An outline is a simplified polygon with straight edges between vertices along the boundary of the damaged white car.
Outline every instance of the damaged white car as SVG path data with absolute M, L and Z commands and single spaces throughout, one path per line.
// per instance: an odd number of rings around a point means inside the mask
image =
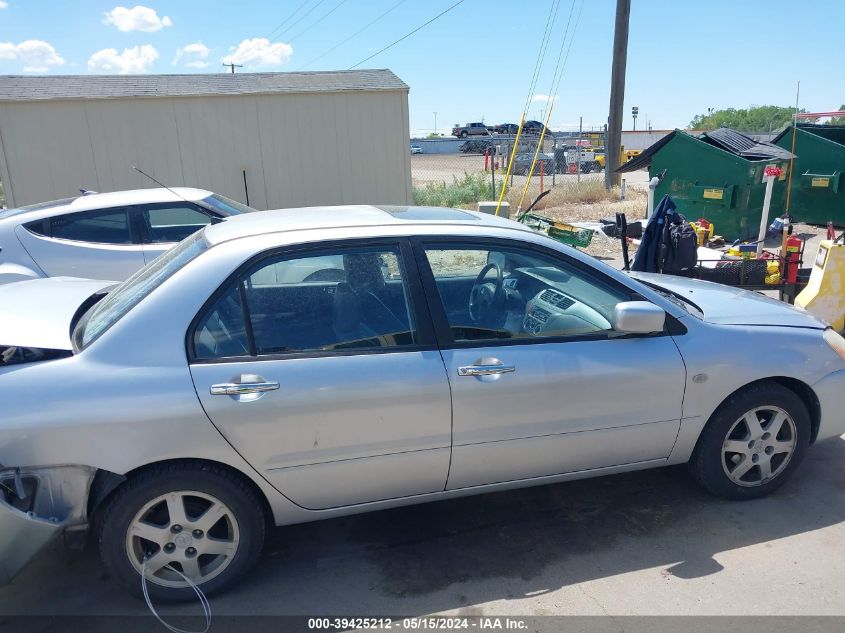
M 772 492 L 789 478 L 812 443 L 845 433 L 845 339 L 805 312 L 753 293 L 665 276 L 627 275 L 510 221 L 462 210 L 364 206 L 272 211 L 237 216 L 199 231 L 122 283 L 63 278 L 28 280 L 0 287 L 0 581 L 8 581 L 50 538 L 94 528 L 102 557 L 114 580 L 138 594 L 143 573 L 154 600 L 180 600 L 195 596 L 185 577 L 208 593 L 222 590 L 258 560 L 269 527 L 485 492 L 683 463 L 710 492 L 743 500 Z

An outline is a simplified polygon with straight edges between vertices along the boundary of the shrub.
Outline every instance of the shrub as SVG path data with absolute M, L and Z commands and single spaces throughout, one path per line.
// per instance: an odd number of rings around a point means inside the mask
M 426 206 L 453 207 L 475 203 L 482 200 L 491 200 L 498 199 L 502 185 L 497 179 L 496 192 L 493 191 L 492 184 L 489 177 L 483 174 L 471 174 L 465 173 L 462 178 L 453 177 L 453 182 L 448 185 L 444 182 L 427 183 L 422 187 L 414 187 L 413 192 L 413 200 L 415 205 Z

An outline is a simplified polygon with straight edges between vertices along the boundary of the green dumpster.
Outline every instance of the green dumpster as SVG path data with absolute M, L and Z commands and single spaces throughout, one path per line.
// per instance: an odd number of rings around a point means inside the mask
M 768 222 L 784 212 L 786 185 L 786 169 L 791 152 L 771 144 L 758 142 L 733 130 L 724 128 L 695 136 L 677 129 L 647 149 L 639 156 L 620 167 L 617 171 L 627 172 L 648 167 L 650 178 L 666 169 L 666 175 L 655 191 L 656 201 L 666 193 L 672 198 L 679 210 L 689 220 L 706 219 L 715 225 L 715 233 L 730 241 L 737 239 L 757 239 L 766 185 L 762 180 L 766 166 L 777 166 L 783 170 L 783 175 L 774 182 Z
M 790 126 L 776 137 L 773 142 L 782 148 L 791 149 L 794 135 L 795 145 L 788 209 L 796 220 L 814 224 L 825 224 L 830 221 L 839 226 L 845 225 L 845 127 L 825 125 L 799 124 L 794 128 Z

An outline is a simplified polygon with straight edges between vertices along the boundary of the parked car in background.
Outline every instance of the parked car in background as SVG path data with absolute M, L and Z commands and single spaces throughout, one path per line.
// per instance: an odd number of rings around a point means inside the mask
M 103 193 L 89 193 L 76 197 L 35 204 L 0 212 L 0 284 L 31 278 L 65 276 L 122 281 L 167 250 L 199 229 L 233 215 L 254 211 L 250 207 L 209 191 L 193 188 L 175 187 L 144 189 Z
M 472 153 L 483 154 L 486 152 L 491 152 L 495 153 L 496 149 L 496 143 L 491 139 L 469 139 L 459 145 L 458 150 L 463 153 Z
M 514 158 L 514 164 L 512 172 L 516 175 L 528 175 L 534 158 L 534 153 L 518 153 Z M 549 175 L 554 173 L 555 164 L 554 155 L 546 153 L 540 153 L 537 157 L 537 161 L 534 168 L 533 175 L 538 177 L 541 172 L 541 165 L 544 174 Z
M 500 124 L 493 127 L 493 132 L 500 134 L 517 134 L 519 127 L 517 124 L 508 123 Z
M 465 126 L 455 126 L 450 134 L 455 137 L 466 138 L 467 136 L 480 135 L 489 135 L 490 132 L 484 123 L 479 122 L 469 123 Z
M 524 122 L 523 127 L 523 133 L 530 135 L 535 135 L 539 136 L 545 128 L 546 130 L 545 135 L 550 137 L 551 131 L 546 128 L 543 123 L 535 120 L 529 120 Z
M 418 145 L 410 145 L 410 150 L 411 154 L 422 154 L 423 152 L 422 147 Z
M 845 339 L 804 311 L 755 293 L 668 275 L 628 275 L 510 220 L 474 212 L 440 208 L 350 206 L 270 211 L 241 215 L 199 231 L 112 290 L 106 281 L 39 279 L 0 286 L 0 562 L 0 583 L 63 530 L 94 528 L 109 577 L 138 595 L 144 573 L 150 600 L 195 599 L 188 577 L 208 595 L 224 589 L 249 570 L 260 556 L 268 528 L 474 494 L 688 462 L 693 476 L 715 495 L 748 500 L 772 492 L 790 478 L 812 443 L 845 433 Z M 328 259 L 337 263 L 318 281 L 301 278 L 300 270 L 318 270 Z

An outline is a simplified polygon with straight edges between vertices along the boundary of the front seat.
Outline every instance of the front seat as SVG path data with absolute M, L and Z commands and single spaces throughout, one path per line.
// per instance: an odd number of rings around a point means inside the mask
M 348 284 L 360 301 L 361 308 L 362 322 L 378 334 L 386 334 L 407 331 L 409 327 L 391 311 L 382 299 L 385 288 L 385 282 L 382 270 L 382 261 L 380 255 L 373 253 L 349 254 L 343 256 Z

